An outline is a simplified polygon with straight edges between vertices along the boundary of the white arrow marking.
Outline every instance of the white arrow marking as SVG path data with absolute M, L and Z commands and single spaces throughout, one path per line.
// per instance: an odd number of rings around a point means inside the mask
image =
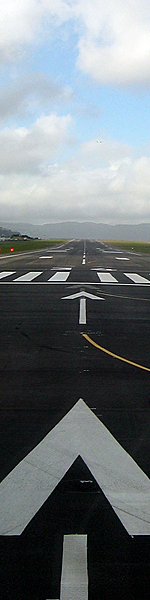
M 86 324 L 86 298 L 88 298 L 94 300 L 104 300 L 104 298 L 99 297 L 89 293 L 85 291 L 84 291 L 64 297 L 61 299 L 69 300 L 67 299 L 71 300 L 75 299 L 80 298 L 79 317 L 79 324 Z
M 121 446 L 97 417 L 91 411 L 84 402 L 80 399 L 64 418 L 45 437 L 11 472 L 0 484 L 1 535 L 20 535 L 31 520 L 56 487 L 78 456 L 81 456 L 125 528 L 130 535 L 150 535 L 150 480 L 132 458 Z
M 78 600 L 76 599 L 84 600 L 88 600 L 88 581 L 87 558 L 87 535 L 64 535 L 63 544 L 63 557 L 62 566 L 61 585 L 61 589 L 60 600 Z
M 63 543 L 63 561 L 62 566 L 61 589 L 60 600 L 78 600 L 76 599 L 84 600 L 88 600 L 88 584 L 87 561 L 87 535 L 65 535 Z
M 86 324 L 86 298 L 82 298 L 80 299 L 79 316 L 79 324 Z
M 94 300 L 104 300 L 104 298 L 99 297 L 85 291 L 83 291 L 76 293 L 62 298 L 62 299 L 66 299 L 66 300 L 70 299 L 72 300 L 78 298 L 88 298 Z
M 64 535 L 63 544 L 63 559 L 62 564 L 61 587 L 60 600 L 78 600 L 76 599 L 84 600 L 88 600 L 88 582 L 87 559 L 87 535 Z

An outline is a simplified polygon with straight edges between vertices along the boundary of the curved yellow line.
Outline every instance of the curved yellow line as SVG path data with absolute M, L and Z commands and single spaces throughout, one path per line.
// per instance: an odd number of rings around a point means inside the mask
M 136 367 L 146 371 L 150 372 L 150 368 L 148 368 L 144 366 L 138 364 L 122 357 L 118 355 L 117 355 L 110 351 L 99 345 L 86 334 L 84 333 L 82 333 L 82 336 L 91 344 L 98 349 L 107 354 L 119 360 Z

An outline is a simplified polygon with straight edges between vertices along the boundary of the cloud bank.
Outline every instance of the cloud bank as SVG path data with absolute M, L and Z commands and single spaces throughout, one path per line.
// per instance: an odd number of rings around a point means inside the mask
M 143 150 L 117 142 L 103 132 L 103 143 L 99 144 L 87 134 L 85 116 L 90 119 L 93 111 L 93 118 L 99 118 L 99 128 L 101 132 L 101 103 L 92 110 L 88 94 L 79 111 L 73 101 L 73 92 L 68 84 L 63 84 L 60 79 L 38 71 L 38 64 L 34 73 L 29 72 L 27 56 L 32 57 L 32 53 L 43 48 L 53 46 L 53 42 L 60 39 L 64 48 L 66 39 L 74 61 L 71 74 L 72 82 L 82 79 L 82 86 L 87 79 L 90 87 L 94 80 L 96 90 L 104 86 L 117 87 L 135 92 L 149 88 L 150 82 L 150 7 L 149 0 L 121 0 L 47 0 L 5 0 L 0 7 L 0 59 L 4 81 L 4 85 L 0 89 L 0 151 L 1 155 L 0 168 L 1 203 L 0 208 L 0 218 L 26 221 L 30 220 L 38 223 L 47 221 L 75 219 L 114 222 L 150 221 L 150 159 L 148 146 Z M 82 112 L 81 134 L 78 119 Z M 19 65 L 25 65 L 24 70 Z
M 37 223 L 72 219 L 105 221 L 109 223 L 122 222 L 138 222 L 150 220 L 150 156 L 137 157 L 133 148 L 109 140 L 98 146 L 94 140 L 82 144 L 74 156 L 63 163 L 62 156 L 60 163 L 53 162 L 54 150 L 63 145 L 64 151 L 70 143 L 70 128 L 71 120 L 70 116 L 59 118 L 52 114 L 49 117 L 39 118 L 30 129 L 21 129 L 9 131 L 5 128 L 0 135 L 0 149 L 2 158 L 0 168 L 1 199 L 0 216 L 4 221 L 10 218 L 14 220 L 31 221 Z
M 46 37 L 49 41 L 58 35 L 63 36 L 66 24 L 73 28 L 78 38 L 78 51 L 77 66 L 83 73 L 88 74 L 99 83 L 119 85 L 149 85 L 150 81 L 150 7 L 149 0 L 121 0 L 65 0 L 18 0 L 7 0 L 0 6 L 0 62 L 20 59 L 31 45 L 42 44 Z M 69 28 L 66 33 L 69 35 Z

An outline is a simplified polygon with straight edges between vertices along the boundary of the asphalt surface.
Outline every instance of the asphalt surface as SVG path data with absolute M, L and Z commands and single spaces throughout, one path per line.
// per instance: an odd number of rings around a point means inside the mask
M 81 398 L 146 475 L 150 478 L 150 370 L 149 333 L 150 299 L 150 256 L 118 251 L 98 241 L 72 240 L 58 248 L 0 258 L 0 299 L 0 340 L 0 355 L 1 463 L 1 481 L 44 439 Z M 89 581 L 88 600 L 145 600 L 149 598 L 150 575 L 150 535 L 129 535 L 86 465 L 79 456 L 27 526 L 21 535 L 2 535 L 0 539 L 2 568 L 1 598 L 8 600 L 44 600 L 60 598 L 60 591 L 63 545 L 63 536 L 71 534 L 86 534 L 88 542 L 88 573 Z M 31 281 L 17 279 L 28 273 L 36 275 Z M 80 300 L 86 297 L 86 302 L 80 322 Z M 84 295 L 84 291 L 104 300 L 97 301 Z M 83 333 L 103 349 L 99 349 L 83 337 Z M 63 298 L 80 293 L 79 297 L 68 300 Z M 135 274 L 146 279 L 135 282 Z M 116 278 L 108 281 L 101 273 Z

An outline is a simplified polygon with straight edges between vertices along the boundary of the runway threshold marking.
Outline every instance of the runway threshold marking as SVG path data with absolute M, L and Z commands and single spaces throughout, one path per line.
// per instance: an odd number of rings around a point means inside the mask
M 41 441 L 7 476 L 0 484 L 0 508 L 1 516 L 0 534 L 6 536 L 20 535 L 58 485 L 76 459 L 80 456 L 97 482 L 118 518 L 129 535 L 150 535 L 150 480 L 138 465 L 119 443 L 105 426 L 81 398 L 62 419 Z
M 16 273 L 16 271 L 11 272 L 9 271 L 2 271 L 4 272 L 0 272 L 0 279 L 2 279 L 8 276 L 12 275 Z
M 123 274 L 135 283 L 150 283 L 150 281 L 146 278 L 138 274 L 134 273 L 131 273 L 127 272 L 129 273 L 125 273 Z
M 25 274 L 14 279 L 14 282 L 30 282 L 34 280 L 34 279 L 42 274 L 42 272 L 37 272 L 37 271 L 35 272 L 29 272 Z
M 81 335 L 92 345 L 103 352 L 110 356 L 135 367 L 146 371 L 150 372 L 150 368 L 148 368 L 144 366 L 129 360 L 114 353 L 101 346 L 98 344 L 93 340 L 87 334 L 83 333 Z
M 70 274 L 70 270 L 66 271 L 60 271 L 56 272 L 51 278 L 48 279 L 49 282 L 55 281 L 53 282 L 63 282 L 67 280 Z
M 119 283 L 118 282 L 116 279 L 111 273 L 107 272 L 108 273 L 104 272 L 97 272 L 98 277 L 101 282 L 104 283 L 110 282 L 111 283 L 113 282 L 117 283 L 115 282 Z

